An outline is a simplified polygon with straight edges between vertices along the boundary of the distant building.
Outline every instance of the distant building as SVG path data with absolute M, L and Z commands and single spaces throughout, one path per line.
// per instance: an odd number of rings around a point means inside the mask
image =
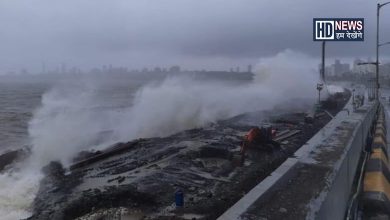
M 155 67 L 153 71 L 153 72 L 158 73 L 162 72 L 162 69 L 159 67 Z
M 346 74 L 351 73 L 350 64 L 346 63 L 341 63 L 340 60 L 336 59 L 334 64 L 328 65 L 330 66 L 325 66 L 325 68 L 324 72 L 325 78 L 328 77 L 339 77 Z M 319 64 L 319 70 L 321 70 L 321 64 Z
M 369 58 L 367 61 L 360 59 L 355 59 L 353 63 L 352 71 L 356 73 L 362 73 L 362 74 L 375 72 L 375 65 L 365 64 L 367 65 L 358 65 L 362 63 L 367 63 L 372 62 Z
M 248 65 L 248 70 L 247 71 L 248 73 L 252 73 L 252 65 Z
M 380 76 L 386 78 L 390 78 L 390 63 L 386 63 L 379 66 L 379 72 Z
M 331 68 L 332 74 L 337 76 L 341 75 L 350 71 L 350 65 L 348 64 L 344 64 L 339 61 L 341 60 L 336 59 L 334 64 L 331 65 Z
M 177 73 L 181 71 L 180 66 L 176 66 L 178 65 L 170 67 L 169 72 L 173 73 Z
M 67 67 L 65 63 L 62 63 L 61 66 L 61 74 L 66 74 L 67 72 Z
M 363 60 L 359 59 L 355 59 L 353 63 L 352 71 L 355 72 L 361 72 L 364 67 L 363 65 L 359 65 L 359 63 L 365 62 Z
M 325 74 L 324 72 L 325 76 L 332 76 L 333 75 L 332 71 L 332 67 L 330 66 L 326 66 L 325 69 Z M 319 68 L 321 69 L 321 64 Z

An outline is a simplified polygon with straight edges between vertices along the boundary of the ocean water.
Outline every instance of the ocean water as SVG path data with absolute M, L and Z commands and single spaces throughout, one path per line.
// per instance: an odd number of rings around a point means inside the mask
M 93 77 L 64 78 L 60 80 L 53 76 L 49 79 L 33 77 L 21 77 L 17 79 L 4 79 L 0 76 L 0 151 L 18 148 L 25 145 L 31 146 L 32 152 L 29 158 L 16 164 L 0 173 L 0 219 L 9 220 L 26 218 L 31 215 L 31 205 L 37 192 L 42 175 L 40 169 L 52 160 L 60 161 L 66 167 L 70 165 L 73 158 L 80 150 L 101 149 L 119 141 L 128 141 L 134 139 L 169 135 L 187 129 L 204 126 L 211 122 L 226 119 L 246 112 L 262 110 L 271 110 L 276 106 L 282 106 L 286 108 L 307 106 L 306 104 L 315 103 L 317 96 L 315 86 L 318 81 L 318 73 L 312 70 L 317 66 L 316 61 L 305 55 L 288 50 L 271 57 L 261 59 L 256 67 L 256 77 L 252 82 L 235 84 L 223 82 L 199 81 L 189 78 L 172 77 L 156 82 L 135 81 L 129 78 Z
M 104 131 L 104 124 L 95 130 L 93 122 L 104 121 L 103 117 L 112 112 L 119 112 L 130 107 L 136 90 L 145 82 L 136 81 L 129 79 L 111 80 L 71 79 L 55 80 L 36 77 L 27 79 L 21 78 L 0 78 L 0 154 L 12 150 L 18 149 L 24 146 L 28 146 L 33 149 L 31 156 L 25 160 L 17 163 L 0 173 L 0 220 L 12 220 L 25 218 L 31 215 L 31 205 L 39 187 L 39 181 L 42 176 L 40 170 L 48 161 L 67 156 L 72 157 L 78 152 L 77 137 L 84 137 L 89 143 L 82 142 L 86 150 L 92 148 L 98 143 L 92 137 L 99 137 L 99 132 Z M 78 121 L 83 119 L 84 126 L 77 125 Z M 70 145 L 69 152 L 64 154 Z M 84 114 L 91 116 L 83 118 Z M 85 130 L 92 125 L 89 131 Z M 41 146 L 35 146 L 38 142 Z M 46 156 L 45 152 L 50 152 Z M 67 132 L 71 130 L 76 132 Z
M 50 87 L 48 83 L 34 81 L 6 80 L 0 80 L 0 153 L 7 150 L 16 149 L 28 144 L 28 123 L 33 115 L 33 111 L 39 106 L 43 93 Z
M 115 110 L 119 111 L 124 108 L 128 108 L 131 104 L 134 96 L 134 92 L 142 85 L 147 82 L 141 81 L 135 81 L 131 79 L 103 80 L 94 80 L 91 82 L 87 79 L 83 79 L 83 84 L 78 80 L 51 80 L 37 77 L 32 79 L 22 79 L 18 78 L 14 79 L 0 78 L 0 153 L 6 151 L 20 148 L 26 145 L 31 145 L 29 138 L 29 124 L 35 112 L 43 105 L 42 98 L 45 93 L 49 93 L 54 88 L 62 88 L 58 92 L 62 92 L 66 93 L 76 88 L 74 96 L 81 95 L 86 86 L 90 86 L 89 94 L 93 94 L 94 101 L 93 106 L 89 106 L 95 111 L 100 111 Z M 72 97 L 66 97 L 72 101 Z

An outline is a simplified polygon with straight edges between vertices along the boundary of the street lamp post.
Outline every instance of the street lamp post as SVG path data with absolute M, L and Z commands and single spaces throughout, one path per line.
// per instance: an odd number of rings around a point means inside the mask
M 379 44 L 379 18 L 380 8 L 388 4 L 390 4 L 390 2 L 385 2 L 387 3 L 379 4 L 378 2 L 377 7 L 377 23 L 376 48 L 376 99 L 379 100 L 379 64 L 379 47 L 384 45 L 388 43 L 382 44 Z
M 322 44 L 322 59 L 321 66 L 320 79 L 324 84 L 325 80 L 325 42 L 327 41 L 323 41 Z
M 321 104 L 321 100 L 320 95 L 321 91 L 323 88 L 323 84 L 322 83 L 318 83 L 317 85 L 318 95 L 318 103 L 319 107 Z

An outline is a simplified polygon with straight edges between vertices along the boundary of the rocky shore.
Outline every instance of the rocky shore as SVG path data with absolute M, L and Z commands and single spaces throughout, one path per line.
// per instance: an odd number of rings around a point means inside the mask
M 253 187 L 264 179 L 328 122 L 332 119 L 327 113 L 319 114 L 312 123 L 305 123 L 305 113 L 299 112 L 254 112 L 245 114 L 200 128 L 184 131 L 168 137 L 139 139 L 124 143 L 120 143 L 98 152 L 81 152 L 68 171 L 59 162 L 52 162 L 42 169 L 46 176 L 41 182 L 39 191 L 33 205 L 33 214 L 29 220 L 52 219 L 123 219 L 215 219 Z M 264 125 L 265 122 L 278 130 L 281 148 L 273 151 L 265 151 L 257 149 L 249 149 L 244 165 L 240 166 L 240 147 L 243 137 L 251 127 Z M 323 106 L 332 114 L 340 111 L 350 96 L 349 91 L 332 96 Z M 175 193 L 179 188 L 184 194 L 184 206 L 179 208 L 175 206 Z

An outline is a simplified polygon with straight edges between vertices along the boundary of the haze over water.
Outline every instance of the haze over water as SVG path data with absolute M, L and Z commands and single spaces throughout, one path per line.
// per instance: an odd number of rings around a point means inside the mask
M 169 135 L 187 129 L 204 126 L 210 123 L 229 118 L 246 112 L 271 109 L 278 105 L 287 108 L 302 107 L 304 103 L 308 104 L 313 103 L 317 95 L 315 88 L 318 78 L 314 61 L 304 54 L 286 50 L 272 57 L 260 59 L 255 68 L 255 77 L 253 81 L 242 83 L 229 83 L 221 81 L 195 80 L 190 77 L 170 77 L 158 82 L 146 82 L 129 79 L 107 77 L 103 79 L 90 77 L 51 81 L 40 80 L 30 81 L 26 80 L 2 81 L 0 96 L 5 97 L 0 117 L 3 122 L 0 132 L 3 138 L 1 150 L 18 148 L 26 144 L 31 146 L 32 152 L 28 159 L 12 166 L 0 175 L 0 215 L 7 219 L 27 218 L 31 213 L 31 205 L 39 187 L 39 181 L 42 177 L 41 168 L 53 160 L 60 161 L 66 167 L 70 165 L 73 157 L 82 150 L 103 149 L 119 141 L 125 142 L 134 139 Z

